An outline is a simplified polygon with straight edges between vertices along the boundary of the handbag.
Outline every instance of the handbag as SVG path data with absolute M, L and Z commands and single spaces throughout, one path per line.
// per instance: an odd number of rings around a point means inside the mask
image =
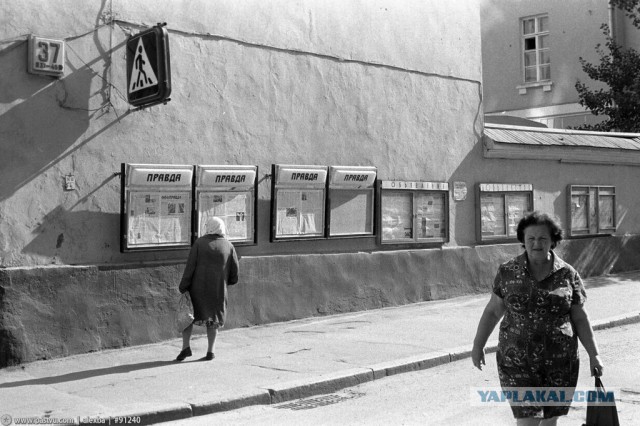
M 604 405 L 598 402 L 597 393 L 607 394 L 600 378 L 596 376 L 595 381 L 595 391 L 588 391 L 588 403 L 586 417 L 586 423 L 582 426 L 620 426 L 617 409 L 615 402 Z
M 191 311 L 192 309 L 191 302 L 187 291 L 180 296 L 178 301 L 177 314 L 177 330 L 180 334 L 187 327 L 193 323 L 194 317 Z

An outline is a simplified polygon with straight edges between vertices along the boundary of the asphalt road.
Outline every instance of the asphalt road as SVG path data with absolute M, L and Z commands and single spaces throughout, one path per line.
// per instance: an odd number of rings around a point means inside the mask
M 241 425 L 434 425 L 515 425 L 508 405 L 493 407 L 471 406 L 471 388 L 498 386 L 498 381 L 494 354 L 488 354 L 486 368 L 481 372 L 472 367 L 470 358 L 419 372 L 400 374 L 330 394 L 268 406 L 255 406 L 227 412 L 164 423 L 162 425 L 214 425 L 218 424 Z M 638 356 L 640 352 L 640 323 L 595 332 L 605 364 L 603 382 L 608 389 L 615 391 L 621 425 L 640 424 L 640 364 Z M 574 406 L 567 417 L 560 418 L 559 425 L 582 425 L 586 416 L 586 407 Z M 590 387 L 593 381 L 588 372 L 588 356 L 581 350 L 582 363 L 578 387 Z

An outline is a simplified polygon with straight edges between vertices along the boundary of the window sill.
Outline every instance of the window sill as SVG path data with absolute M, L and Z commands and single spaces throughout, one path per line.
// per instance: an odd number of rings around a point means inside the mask
M 550 81 L 544 81 L 528 83 L 516 86 L 516 88 L 520 95 L 526 95 L 528 89 L 532 89 L 542 87 L 543 91 L 547 92 L 550 91 L 553 84 L 553 82 L 549 80 Z

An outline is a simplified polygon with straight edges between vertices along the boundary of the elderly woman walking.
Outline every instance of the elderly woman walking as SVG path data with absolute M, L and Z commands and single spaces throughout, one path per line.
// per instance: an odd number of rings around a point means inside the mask
M 182 350 L 177 357 L 176 361 L 181 361 L 192 355 L 190 341 L 193 325 L 206 326 L 207 331 L 208 345 L 205 360 L 212 360 L 215 356 L 213 350 L 218 329 L 224 325 L 226 317 L 227 305 L 227 286 L 238 282 L 238 259 L 234 246 L 226 238 L 226 229 L 225 224 L 218 216 L 207 219 L 205 235 L 197 239 L 190 251 L 179 289 L 181 293 L 189 292 L 193 308 L 194 321 L 182 331 L 183 343 Z
M 580 276 L 572 266 L 562 260 L 553 250 L 563 237 L 563 232 L 558 223 L 546 214 L 534 212 L 525 216 L 518 224 L 517 235 L 525 250 L 522 254 L 500 266 L 493 285 L 493 292 L 480 320 L 471 355 L 473 364 L 480 370 L 485 362 L 484 347 L 492 331 L 501 319 L 497 357 L 499 378 L 503 388 L 576 388 L 579 368 L 578 349 L 578 338 L 589 356 L 589 367 L 592 375 L 600 376 L 604 370 L 590 321 L 585 307 L 586 293 Z M 533 404 L 526 406 L 512 404 L 511 408 L 518 425 L 556 425 L 559 417 L 568 414 L 570 403 L 553 405 Z

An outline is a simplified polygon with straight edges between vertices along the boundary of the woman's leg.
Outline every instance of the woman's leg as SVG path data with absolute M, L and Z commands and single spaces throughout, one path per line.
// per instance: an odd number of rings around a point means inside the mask
M 217 327 L 207 327 L 208 348 L 207 351 L 213 353 L 213 349 L 217 335 L 218 331 Z
M 190 324 L 189 326 L 185 328 L 182 332 L 183 344 L 182 348 L 183 350 L 190 347 L 190 340 L 192 333 L 193 328 L 193 324 Z

